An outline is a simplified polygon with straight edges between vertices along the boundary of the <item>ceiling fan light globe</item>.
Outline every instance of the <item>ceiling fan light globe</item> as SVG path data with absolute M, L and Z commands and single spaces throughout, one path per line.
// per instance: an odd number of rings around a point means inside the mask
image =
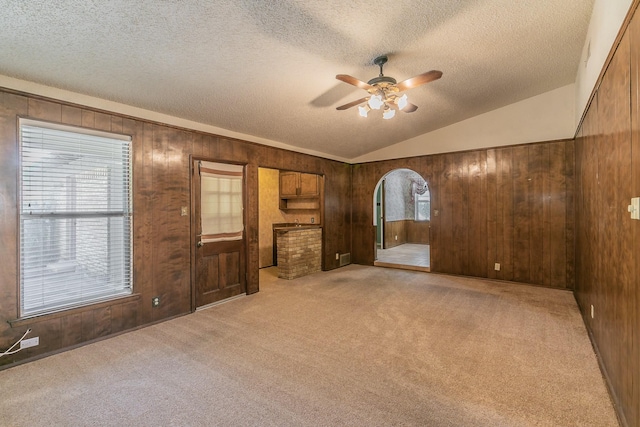
M 359 115 L 366 118 L 370 109 L 368 105 L 364 105 L 366 106 L 360 106 L 358 107 Z
M 397 104 L 399 109 L 404 109 L 407 105 L 408 104 L 407 95 L 405 94 L 403 94 L 403 96 L 399 98 L 398 99 Z
M 383 114 L 383 118 L 386 119 L 390 119 L 394 117 L 395 115 L 395 110 L 387 107 L 384 111 Z
M 384 103 L 383 104 L 382 97 L 379 95 L 375 95 L 371 96 L 368 102 L 369 107 L 376 110 L 380 109 Z

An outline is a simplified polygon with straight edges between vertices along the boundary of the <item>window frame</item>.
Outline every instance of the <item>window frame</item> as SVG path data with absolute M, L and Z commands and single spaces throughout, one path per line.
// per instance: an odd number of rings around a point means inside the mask
M 430 221 L 430 191 L 428 190 L 424 193 L 428 195 L 428 199 L 420 200 L 425 194 L 421 195 L 416 192 L 414 195 L 414 221 L 419 222 L 426 222 Z M 428 204 L 429 208 L 428 213 L 428 218 L 424 219 L 418 219 L 419 206 L 422 204 Z
M 28 319 L 99 304 L 118 299 L 134 296 L 134 254 L 133 241 L 134 219 L 133 196 L 133 137 L 129 135 L 116 133 L 22 117 L 18 117 L 17 134 L 18 155 L 17 168 L 17 256 L 17 301 L 18 319 Z M 123 225 L 117 229 L 115 235 L 109 230 L 111 225 L 109 220 L 107 227 L 108 231 L 103 240 L 108 247 L 114 238 L 118 238 L 118 232 L 123 231 L 120 242 L 124 251 L 120 253 L 124 256 L 121 286 L 111 294 L 91 297 L 68 298 L 63 302 L 52 307 L 26 309 L 23 288 L 23 263 L 24 259 L 23 234 L 25 221 L 36 218 L 50 218 L 55 220 L 98 218 L 106 219 L 123 218 Z M 78 134 L 84 137 L 94 137 L 105 138 L 126 143 L 121 159 L 122 173 L 117 175 L 124 180 L 120 192 L 123 205 L 121 210 L 107 210 L 103 212 L 90 212 L 79 209 L 72 212 L 56 213 L 42 213 L 32 217 L 25 214 L 24 205 L 26 188 L 22 178 L 25 173 L 24 158 L 25 144 L 23 133 L 26 126 Z M 116 188 L 108 184 L 106 191 L 111 192 Z M 107 259 L 116 253 L 108 252 Z M 77 239 L 72 244 L 77 246 Z M 77 230 L 73 230 L 74 238 Z M 74 247 L 73 253 L 78 249 Z M 88 154 L 83 152 L 84 157 Z

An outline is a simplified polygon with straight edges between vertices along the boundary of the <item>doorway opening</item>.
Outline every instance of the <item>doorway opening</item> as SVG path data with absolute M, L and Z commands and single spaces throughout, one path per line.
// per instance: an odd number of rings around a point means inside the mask
M 373 197 L 373 217 L 376 230 L 375 258 L 374 265 L 379 266 L 430 272 L 431 265 L 430 252 L 430 220 L 431 204 L 429 187 L 425 179 L 415 171 L 403 168 L 391 171 L 381 178 L 375 189 Z

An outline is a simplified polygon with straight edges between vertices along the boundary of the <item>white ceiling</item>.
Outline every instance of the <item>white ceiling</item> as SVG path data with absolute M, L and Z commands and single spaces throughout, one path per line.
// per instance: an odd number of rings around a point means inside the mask
M 180 0 L 52 0 L 42 1 L 0 0 L 0 74 L 122 103 L 346 159 L 350 159 L 570 83 L 574 82 L 594 0 L 422 0 L 320 0 Z M 367 119 L 359 117 L 356 108 L 338 112 L 335 107 L 367 95 L 365 91 L 335 80 L 335 74 L 349 74 L 365 82 L 379 74 L 372 60 L 381 53 L 390 56 L 383 73 L 400 81 L 433 69 L 443 71 L 442 79 L 407 91 L 409 99 L 419 110 L 387 120 L 372 114 Z

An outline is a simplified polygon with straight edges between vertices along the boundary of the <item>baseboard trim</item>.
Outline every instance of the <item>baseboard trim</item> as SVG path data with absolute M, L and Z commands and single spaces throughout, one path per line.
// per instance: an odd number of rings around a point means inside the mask
M 203 310 L 235 300 L 247 296 L 247 295 L 248 294 L 245 293 L 234 296 L 209 304 L 196 308 L 196 312 L 199 311 Z

